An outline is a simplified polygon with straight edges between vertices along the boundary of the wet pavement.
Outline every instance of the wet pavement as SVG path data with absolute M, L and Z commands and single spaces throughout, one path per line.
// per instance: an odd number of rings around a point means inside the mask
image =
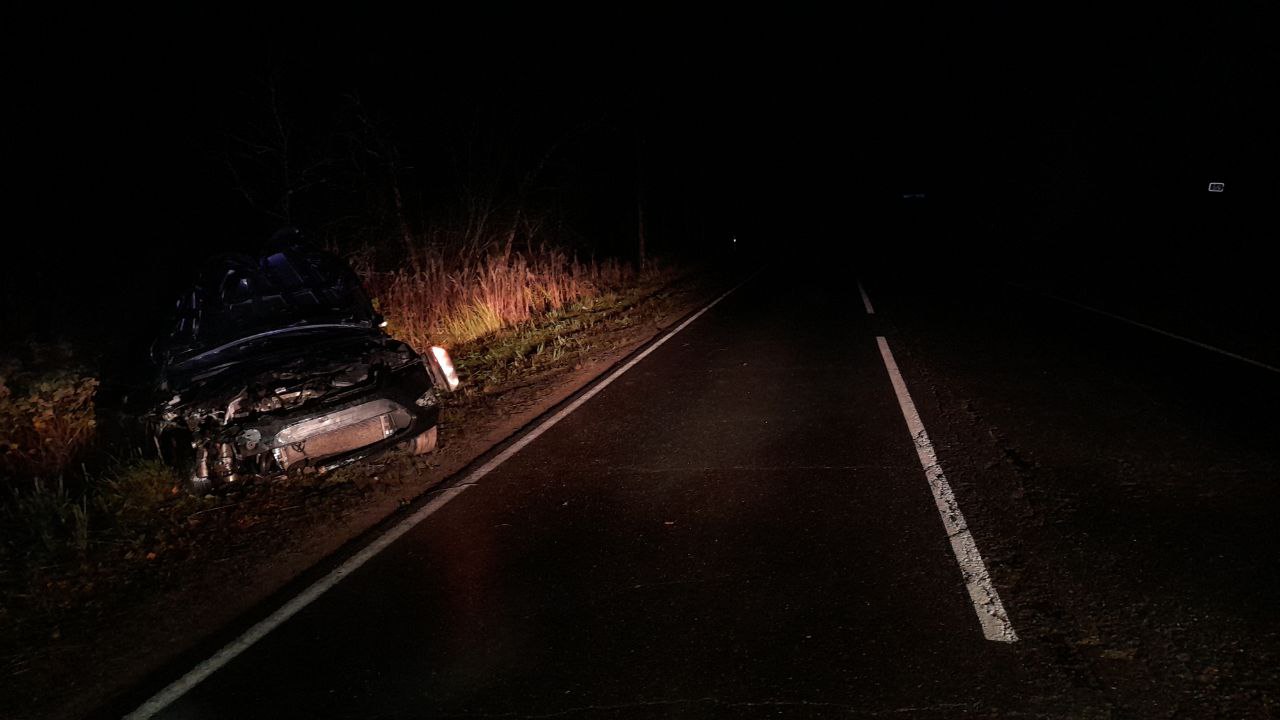
M 1268 410 L 1280 396 L 1280 378 L 1004 286 L 922 285 L 901 274 L 868 272 L 865 283 L 877 314 L 867 315 L 850 273 L 824 278 L 773 268 L 745 284 L 590 400 L 307 607 L 166 708 L 159 717 L 1050 717 L 1264 717 L 1276 710 L 1280 592 L 1275 522 L 1280 426 Z M 986 641 L 876 343 L 886 336 L 1020 639 L 1013 644 Z M 126 711 L 189 668 L 184 666 L 120 705 Z

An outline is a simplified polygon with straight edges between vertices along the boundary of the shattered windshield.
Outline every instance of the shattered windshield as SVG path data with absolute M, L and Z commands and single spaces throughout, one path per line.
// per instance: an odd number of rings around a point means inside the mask
M 179 299 L 166 347 L 172 358 L 179 359 L 240 339 L 280 329 L 321 325 L 347 325 L 373 327 L 373 309 L 357 277 L 347 264 L 332 254 L 304 246 L 292 245 L 269 250 L 257 258 L 241 254 L 220 256 L 207 263 L 193 287 Z

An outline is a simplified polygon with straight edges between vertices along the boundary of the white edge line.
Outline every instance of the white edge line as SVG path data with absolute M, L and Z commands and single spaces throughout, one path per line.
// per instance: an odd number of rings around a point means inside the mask
M 986 639 L 991 641 L 1011 643 L 1019 640 L 988 573 L 986 566 L 938 460 L 932 443 L 928 436 L 885 338 L 877 336 L 877 342 L 902 412 L 913 438 L 917 453 L 960 568 L 972 603 Z
M 1049 298 L 1078 308 L 1090 312 L 1122 322 L 1177 340 L 1202 348 L 1275 373 L 1280 373 L 1280 368 L 1275 367 L 1187 337 L 1183 336 L 1119 315 L 1050 293 L 1036 290 L 1012 283 L 1009 283 L 1013 286 L 1028 292 L 1037 293 Z
M 860 279 L 857 279 L 857 285 L 866 313 L 869 315 L 875 314 L 874 308 L 868 295 L 865 290 L 863 285 Z
M 541 423 L 492 459 L 466 476 L 464 480 L 440 491 L 438 496 L 389 529 L 368 545 L 216 652 L 125 716 L 125 720 L 142 720 L 153 717 L 304 608 L 443 506 L 460 495 L 589 400 L 638 363 L 713 307 L 754 278 L 758 271 L 716 298 L 561 410 Z

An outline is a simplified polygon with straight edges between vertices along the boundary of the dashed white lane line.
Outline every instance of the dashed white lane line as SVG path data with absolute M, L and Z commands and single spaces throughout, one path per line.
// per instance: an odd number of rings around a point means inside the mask
M 873 306 L 869 297 L 865 290 L 863 285 L 860 279 L 858 279 L 857 284 L 866 313 L 870 315 L 875 313 Z
M 758 271 L 712 301 L 557 413 L 548 418 L 499 454 L 457 483 L 441 491 L 439 495 L 405 519 L 392 527 L 360 551 L 222 648 L 146 701 L 124 719 L 142 720 L 156 715 L 289 619 L 428 517 L 460 495 L 570 414 L 575 411 L 613 382 L 732 293 L 753 279 Z
M 972 603 L 986 639 L 998 642 L 1016 642 L 1018 638 L 990 577 L 983 559 L 938 460 L 936 453 L 885 338 L 877 336 L 877 342 L 902 412 L 914 441 L 918 456 L 963 576 Z
M 1109 312 L 1063 297 L 1050 293 L 1036 291 L 1026 287 L 1011 283 L 1011 285 L 1027 292 L 1037 293 L 1049 298 L 1077 308 L 1135 326 L 1161 335 L 1187 343 L 1275 373 L 1280 373 L 1280 368 L 1183 336 L 1164 330 L 1160 328 Z

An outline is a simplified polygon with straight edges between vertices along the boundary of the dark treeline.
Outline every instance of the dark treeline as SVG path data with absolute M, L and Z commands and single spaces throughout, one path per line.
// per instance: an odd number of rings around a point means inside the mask
M 119 45 L 99 36 L 86 44 L 29 58 L 20 93 L 17 167 L 24 182 L 16 208 L 24 228 L 5 263 L 3 327 L 8 338 L 54 325 L 60 330 L 113 328 L 116 333 L 151 321 L 190 277 L 192 265 L 212 253 L 254 250 L 282 225 L 297 225 L 316 240 L 349 251 L 370 249 L 377 263 L 404 263 L 406 245 L 510 239 L 518 247 L 551 241 L 586 258 L 690 253 L 728 236 L 736 183 L 737 132 L 718 125 L 717 92 L 669 85 L 630 62 L 608 70 L 571 51 L 521 57 L 519 49 L 494 56 L 502 44 L 491 37 L 483 49 L 444 29 L 405 45 L 343 33 L 260 36 L 175 35 Z
M 813 15 L 761 18 L 724 14 L 646 18 L 622 9 L 565 17 L 518 17 L 495 11 L 359 19 L 320 31 L 295 18 L 235 18 L 216 13 L 168 18 L 170 31 L 145 33 L 123 20 L 15 23 L 10 170 L 15 182 L 0 309 L 5 337 L 81 322 L 96 329 L 168 302 L 197 258 L 214 252 L 252 248 L 286 222 L 345 249 L 379 246 L 391 260 L 406 237 L 426 243 L 474 231 L 478 217 L 515 233 L 516 244 L 548 237 L 582 254 L 636 259 L 642 217 L 648 253 L 719 252 L 733 236 L 762 256 L 806 259 L 874 252 L 912 256 L 927 248 L 967 267 L 1039 272 L 1130 272 L 1145 265 L 1172 274 L 1260 267 L 1259 244 L 1275 194 L 1276 116 L 1267 79 L 1277 60 L 1255 9 L 1243 6 L 1178 15 L 1107 16 L 993 8 L 868 10 L 848 24 Z M 927 213 L 903 208 L 901 193 L 927 192 Z M 1226 194 L 1206 193 L 1211 180 L 1227 182 Z

